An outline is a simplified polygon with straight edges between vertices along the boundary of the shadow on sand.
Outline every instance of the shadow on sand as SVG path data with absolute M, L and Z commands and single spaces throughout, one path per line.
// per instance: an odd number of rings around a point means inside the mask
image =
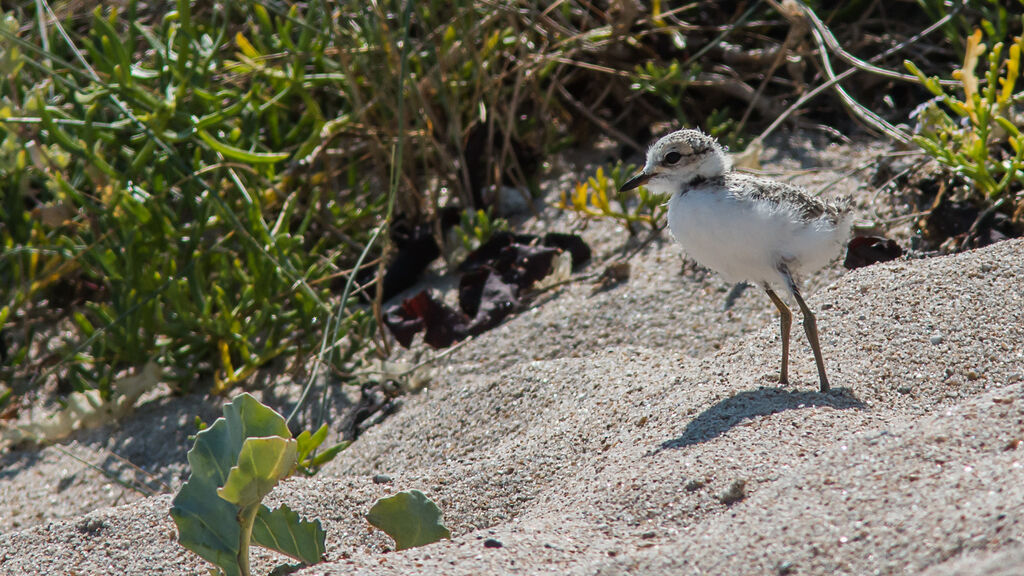
M 657 451 L 681 448 L 701 443 L 716 438 L 735 426 L 750 418 L 778 413 L 782 411 L 820 406 L 828 406 L 838 410 L 855 409 L 863 409 L 867 406 L 847 388 L 838 388 L 826 393 L 814 391 L 794 391 L 768 387 L 762 387 L 757 389 L 742 391 L 713 405 L 701 413 L 686 426 L 681 435 L 676 438 L 663 442 Z

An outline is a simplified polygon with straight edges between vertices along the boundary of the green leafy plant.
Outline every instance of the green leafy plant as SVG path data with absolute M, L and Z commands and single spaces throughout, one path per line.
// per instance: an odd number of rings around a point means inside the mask
M 444 526 L 441 512 L 435 503 L 418 490 L 411 490 L 378 500 L 367 514 L 367 519 L 370 524 L 384 531 L 395 540 L 396 551 L 429 544 L 451 537 L 449 530 Z
M 322 452 L 316 452 L 326 439 L 328 431 L 327 424 L 322 424 L 316 432 L 302 431 L 296 439 L 297 445 L 297 469 L 305 475 L 310 476 L 316 474 L 323 465 L 332 460 L 352 443 L 345 441 L 333 445 Z
M 938 21 L 955 10 L 961 10 L 965 8 L 980 15 L 980 19 L 987 23 L 992 32 L 991 36 L 1003 38 L 1007 35 L 1009 17 L 1012 13 L 1007 5 L 1016 2 L 1020 8 L 1024 8 L 1024 0 L 966 0 L 956 3 L 948 2 L 944 0 L 917 0 L 917 3 L 933 21 Z M 972 19 L 962 12 L 959 16 L 947 22 L 942 29 L 948 43 L 961 52 L 964 47 L 964 37 L 970 35 L 972 27 L 971 23 Z
M 731 115 L 731 111 L 726 108 L 712 110 L 708 116 L 706 122 L 709 134 L 731 150 L 744 150 L 748 143 L 748 139 L 739 131 L 740 127 L 738 121 Z
M 139 14 L 148 8 L 129 1 L 123 10 L 105 5 L 79 17 L 90 25 L 67 31 L 43 1 L 34 3 L 40 37 L 26 39 L 15 13 L 3 14 L 0 98 L 0 239 L 4 248 L 0 261 L 0 301 L 8 303 L 1 318 L 12 348 L 0 367 L 0 377 L 20 391 L 59 377 L 78 391 L 98 389 L 105 400 L 117 394 L 111 383 L 152 360 L 167 368 L 165 378 L 180 388 L 211 380 L 215 392 L 226 392 L 271 360 L 311 349 L 326 318 L 339 307 L 348 309 L 335 336 L 345 350 L 334 367 L 343 370 L 371 340 L 375 326 L 371 311 L 332 301 L 327 281 L 353 264 L 382 220 L 387 196 L 372 193 L 368 182 L 355 182 L 329 198 L 322 192 L 328 183 L 348 180 L 349 164 L 341 167 L 309 166 L 297 175 L 295 166 L 321 143 L 321 128 L 347 105 L 331 85 L 342 81 L 323 54 L 331 31 L 309 25 L 297 8 L 275 15 L 258 5 L 248 8 L 217 4 L 195 15 L 189 2 L 181 0 L 167 13 Z M 58 362 L 32 354 L 43 347 L 54 351 Z
M 1020 128 L 1021 111 L 1015 108 L 1024 102 L 1024 91 L 1014 91 L 1021 72 L 1021 53 L 1024 48 L 1024 38 L 1018 36 L 1008 47 L 997 41 L 985 59 L 986 46 L 982 43 L 983 33 L 979 28 L 967 40 L 963 67 L 952 74 L 961 84 L 960 96 L 943 88 L 935 77 L 927 77 L 909 60 L 904 65 L 937 97 L 918 109 L 918 133 L 913 140 L 932 157 L 968 179 L 985 198 L 994 201 L 1010 199 L 1011 191 L 1020 191 L 1024 185 L 1024 141 Z M 987 64 L 987 71 L 976 73 L 979 63 Z M 984 87 L 979 84 L 979 75 L 985 79 Z M 1008 48 L 1005 59 L 1004 48 Z
M 704 97 L 722 78 L 717 65 L 726 62 L 733 89 L 765 83 L 760 99 L 792 99 L 794 83 L 765 77 L 765 58 L 715 63 L 720 54 L 774 49 L 789 25 L 775 17 L 739 25 L 771 9 L 755 2 L 741 15 L 726 3 L 616 10 L 612 20 L 590 1 L 486 3 L 465 0 L 281 3 L 172 2 L 62 3 L 51 9 L 49 0 L 16 0 L 4 3 L 0 17 L 0 343 L 1 400 L 10 404 L 28 400 L 29 392 L 66 385 L 78 392 L 98 391 L 104 401 L 116 400 L 116 382 L 156 361 L 166 382 L 177 388 L 208 387 L 225 394 L 270 362 L 302 362 L 318 344 L 330 370 L 344 378 L 360 370 L 377 348 L 374 313 L 354 296 L 375 291 L 360 283 L 340 299 L 333 287 L 379 261 L 392 196 L 396 212 L 421 223 L 436 214 L 441 195 L 476 211 L 482 190 L 504 184 L 530 188 L 549 155 L 560 147 L 593 141 L 596 132 L 630 140 L 636 126 L 705 114 L 734 98 Z M 634 232 L 638 214 L 659 209 L 653 198 L 630 196 L 623 208 L 610 190 L 598 209 L 588 181 L 581 205 L 603 216 L 620 215 Z M 848 6 L 860 38 L 901 37 L 903 29 Z M 991 16 L 995 31 L 1006 29 L 1001 0 L 972 0 L 969 6 Z M 951 9 L 939 0 L 920 0 L 940 11 Z
M 304 521 L 284 504 L 273 511 L 261 504 L 262 499 L 282 480 L 294 472 L 301 458 L 307 458 L 314 447 L 322 442 L 327 430 L 323 427 L 314 434 L 304 433 L 297 439 L 293 439 L 283 418 L 248 394 L 241 394 L 223 407 L 224 416 L 197 434 L 195 444 L 187 455 L 192 473 L 175 498 L 170 513 L 178 528 L 180 543 L 216 566 L 225 576 L 246 576 L 250 575 L 249 544 L 256 544 L 308 564 L 319 562 L 325 550 L 326 535 L 318 520 Z
M 683 124 L 687 123 L 683 104 L 687 89 L 700 72 L 700 68 L 696 64 L 684 69 L 679 62 L 674 60 L 663 65 L 653 61 L 649 61 L 637 66 L 632 75 L 633 82 L 632 89 L 655 96 L 663 102 L 665 109 L 671 111 L 678 123 Z
M 623 192 L 618 189 L 638 170 L 634 165 L 618 163 L 606 174 L 603 167 L 599 167 L 593 176 L 588 178 L 586 182 L 578 183 L 570 193 L 563 192 L 561 199 L 554 205 L 560 209 L 572 211 L 586 218 L 609 218 L 624 222 L 631 234 L 635 233 L 634 224 L 645 224 L 653 230 L 659 227 L 667 210 L 667 196 L 654 194 L 645 187 Z M 611 206 L 613 198 L 618 208 Z
M 495 232 L 507 230 L 509 226 L 505 219 L 492 217 L 487 209 L 474 211 L 464 210 L 460 217 L 460 225 L 455 230 L 456 235 L 463 248 L 467 251 L 471 251 L 488 241 Z

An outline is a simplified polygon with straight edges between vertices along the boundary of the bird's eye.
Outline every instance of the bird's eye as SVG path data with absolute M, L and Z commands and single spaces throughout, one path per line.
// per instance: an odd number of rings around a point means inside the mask
M 666 165 L 672 165 L 678 162 L 683 156 L 679 153 L 674 151 L 667 153 L 663 160 Z

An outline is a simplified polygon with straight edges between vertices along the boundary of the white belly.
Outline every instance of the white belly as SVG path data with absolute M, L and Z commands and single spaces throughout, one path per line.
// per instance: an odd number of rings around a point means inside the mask
M 670 200 L 668 216 L 670 230 L 687 254 L 701 264 L 718 272 L 729 282 L 747 281 L 759 285 L 766 285 L 788 292 L 787 286 L 778 268 L 780 263 L 785 263 L 792 274 L 813 271 L 823 266 L 837 254 L 846 236 L 846 228 L 842 222 L 838 227 L 824 218 L 804 223 L 794 213 L 771 202 L 737 198 L 723 190 L 708 191 L 697 188 L 681 195 L 677 194 Z

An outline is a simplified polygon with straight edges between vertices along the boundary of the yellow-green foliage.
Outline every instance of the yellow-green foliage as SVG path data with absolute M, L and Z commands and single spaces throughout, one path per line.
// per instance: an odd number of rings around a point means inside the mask
M 1019 126 L 1024 115 L 1020 107 L 1024 99 L 1024 90 L 1015 91 L 1020 74 L 1021 51 L 1024 47 L 1024 38 L 1016 37 L 1009 46 L 997 41 L 984 59 L 987 48 L 982 42 L 983 34 L 979 28 L 967 40 L 963 67 L 953 72 L 953 78 L 962 83 L 958 95 L 943 88 L 936 77 L 927 78 L 910 60 L 904 64 L 937 98 L 923 106 L 919 113 L 919 132 L 913 140 L 938 161 L 969 179 L 978 191 L 993 200 L 1008 195 L 1024 186 L 1024 144 Z M 1012 154 L 1004 150 L 1005 142 L 1009 144 Z M 979 81 L 979 77 L 986 79 L 983 86 Z
M 152 18 L 138 16 L 138 2 L 96 8 L 66 21 L 81 21 L 82 27 L 67 29 L 46 14 L 45 2 L 19 5 L 0 16 L 0 290 L 0 327 L 8 353 L 0 359 L 0 381 L 22 390 L 58 377 L 78 391 L 97 388 L 107 401 L 119 376 L 153 362 L 161 364 L 170 383 L 186 388 L 202 377 L 224 392 L 273 359 L 311 350 L 325 319 L 336 307 L 327 279 L 352 265 L 381 221 L 388 198 L 364 180 L 343 188 L 346 170 L 356 172 L 354 160 L 344 158 L 331 166 L 297 167 L 321 142 L 321 128 L 350 107 L 339 95 L 339 64 L 324 57 L 331 31 L 305 23 L 321 19 L 294 9 L 272 14 L 261 6 L 222 6 L 193 13 L 188 0 L 179 0 Z M 346 316 L 342 334 L 365 339 L 374 329 L 372 314 L 358 310 Z
M 470 251 L 487 242 L 495 232 L 508 230 L 509 226 L 505 219 L 493 217 L 485 210 L 478 210 L 474 212 L 466 210 L 462 213 L 460 219 L 460 225 L 455 231 L 460 242 L 465 250 Z
M 667 210 L 667 197 L 652 193 L 643 186 L 623 193 L 619 189 L 629 176 L 638 170 L 634 165 L 624 165 L 620 164 L 615 165 L 610 171 L 610 175 L 606 175 L 603 167 L 598 168 L 594 176 L 588 178 L 586 182 L 578 183 L 570 193 L 563 192 L 561 199 L 556 204 L 557 208 L 573 211 L 586 218 L 611 218 L 624 222 L 633 234 L 633 223 L 646 224 L 652 229 L 658 228 Z M 613 199 L 618 208 L 612 206 Z

